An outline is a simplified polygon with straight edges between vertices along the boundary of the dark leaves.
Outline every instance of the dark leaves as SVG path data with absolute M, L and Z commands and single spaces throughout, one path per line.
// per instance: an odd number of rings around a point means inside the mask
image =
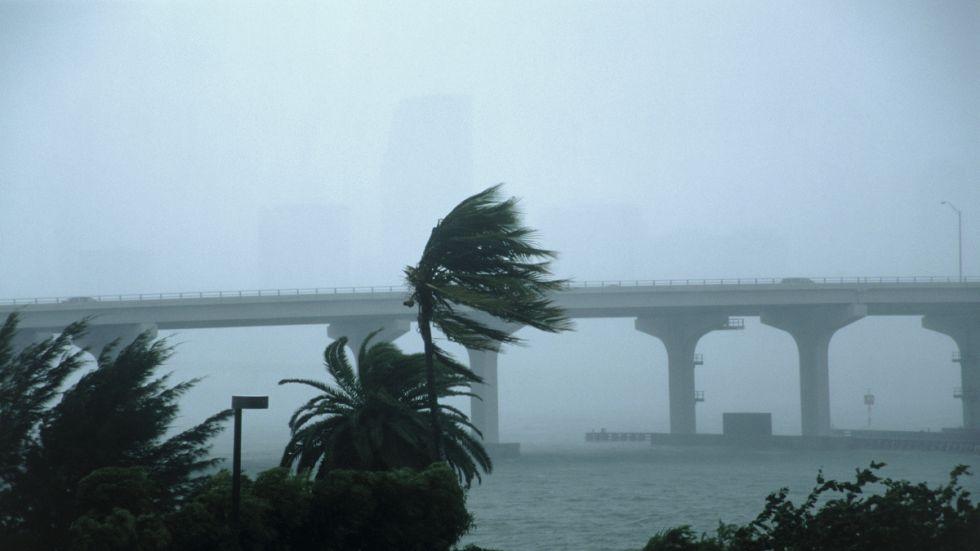
M 425 362 L 422 354 L 406 355 L 389 342 L 371 343 L 372 333 L 360 348 L 356 372 L 351 366 L 345 352 L 346 338 L 339 339 L 328 346 L 324 354 L 324 365 L 336 385 L 305 379 L 283 379 L 280 384 L 299 383 L 316 389 L 320 392 L 296 411 L 290 420 L 291 438 L 284 451 L 281 464 L 321 478 L 328 472 L 339 469 L 382 470 L 405 467 L 422 468 L 429 464 Z M 490 460 L 482 446 L 470 433 L 474 429 L 465 415 L 454 408 L 442 406 L 439 413 L 447 432 L 446 461 L 468 485 L 473 478 L 480 479 L 479 470 L 489 472 L 492 467 Z M 443 355 L 437 362 L 436 390 L 441 397 L 469 395 L 468 386 L 482 380 L 467 368 Z

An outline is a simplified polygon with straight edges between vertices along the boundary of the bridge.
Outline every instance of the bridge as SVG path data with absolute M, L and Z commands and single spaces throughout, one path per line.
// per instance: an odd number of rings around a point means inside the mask
M 694 385 L 694 370 L 700 359 L 695 349 L 700 338 L 712 331 L 741 329 L 744 317 L 759 317 L 763 323 L 790 333 L 798 346 L 800 375 L 801 433 L 805 436 L 831 435 L 828 350 L 834 332 L 866 316 L 922 316 L 922 327 L 950 336 L 958 348 L 953 360 L 960 363 L 963 428 L 980 431 L 980 277 L 958 278 L 913 277 L 859 278 L 709 279 L 579 282 L 555 293 L 554 300 L 573 318 L 634 318 L 636 330 L 660 339 L 667 350 L 670 429 L 675 434 L 694 434 L 697 397 Z M 282 325 L 326 325 L 329 338 L 347 336 L 354 351 L 370 332 L 383 327 L 380 338 L 391 341 L 408 332 L 417 313 L 403 304 L 408 291 L 401 286 L 110 295 L 90 297 L 56 297 L 0 300 L 0 317 L 17 310 L 21 314 L 21 331 L 14 346 L 21 347 L 60 331 L 71 322 L 92 315 L 90 331 L 78 345 L 97 351 L 116 338 L 131 339 L 143 331 Z M 468 350 L 471 368 L 486 381 L 474 390 L 482 397 L 471 402 L 471 418 L 489 443 L 499 443 L 497 376 L 497 352 Z M 499 324 L 504 331 L 517 331 L 520 326 Z

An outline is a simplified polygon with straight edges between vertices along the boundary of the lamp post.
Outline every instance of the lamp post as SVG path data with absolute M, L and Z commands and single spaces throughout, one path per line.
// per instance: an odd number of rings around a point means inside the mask
M 241 435 L 242 409 L 268 409 L 268 396 L 232 396 L 232 407 L 234 414 L 233 472 L 232 491 L 232 520 L 237 532 L 239 521 L 241 482 Z
M 942 201 L 941 204 L 947 205 L 957 214 L 958 222 L 958 279 L 961 283 L 963 280 L 962 265 L 962 212 L 950 202 L 946 201 Z

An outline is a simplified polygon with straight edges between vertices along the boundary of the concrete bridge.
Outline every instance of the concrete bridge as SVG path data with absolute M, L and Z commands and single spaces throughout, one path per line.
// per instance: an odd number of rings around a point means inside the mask
M 866 316 L 922 316 L 922 327 L 951 336 L 958 348 L 964 428 L 980 430 L 980 278 L 817 278 L 612 281 L 575 283 L 555 294 L 555 300 L 574 318 L 635 318 L 635 329 L 662 340 L 668 353 L 670 432 L 684 434 L 695 433 L 695 408 L 694 367 L 700 363 L 695 350 L 700 338 L 711 331 L 741 329 L 743 316 L 758 316 L 764 324 L 786 331 L 795 339 L 799 353 L 802 435 L 823 436 L 831 433 L 828 358 L 830 340 L 837 330 Z M 375 287 L 173 293 L 0 300 L 0 316 L 19 310 L 22 320 L 17 346 L 50 336 L 81 317 L 94 316 L 88 336 L 78 345 L 97 350 L 115 338 L 131 339 L 143 331 L 256 326 L 323 324 L 330 338 L 346 336 L 355 351 L 368 333 L 383 326 L 382 339 L 393 340 L 409 331 L 416 312 L 404 306 L 405 287 Z M 476 391 L 483 398 L 472 402 L 472 418 L 489 443 L 498 443 L 497 353 L 469 350 L 470 366 L 486 380 Z M 504 327 L 515 332 L 519 326 Z

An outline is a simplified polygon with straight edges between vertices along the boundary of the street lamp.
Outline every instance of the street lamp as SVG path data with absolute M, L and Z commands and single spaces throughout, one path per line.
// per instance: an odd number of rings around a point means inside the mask
M 232 396 L 232 408 L 234 412 L 233 472 L 232 491 L 232 521 L 237 530 L 239 519 L 241 482 L 241 435 L 242 409 L 268 409 L 268 396 Z
M 947 205 L 957 214 L 958 222 L 958 277 L 960 282 L 963 282 L 962 265 L 962 214 L 960 210 L 951 203 L 947 201 L 942 201 L 941 204 Z

